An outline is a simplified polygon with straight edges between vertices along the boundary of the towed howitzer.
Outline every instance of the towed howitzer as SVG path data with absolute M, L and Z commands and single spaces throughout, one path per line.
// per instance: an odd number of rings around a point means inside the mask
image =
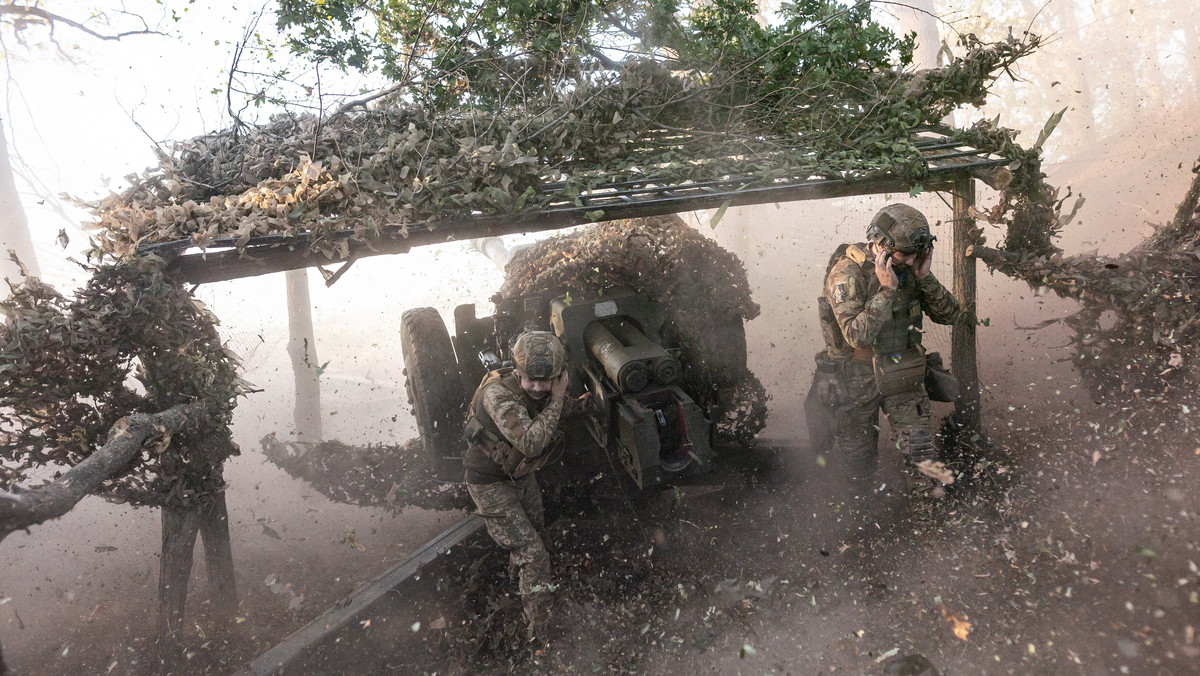
M 684 369 L 678 346 L 671 345 L 667 314 L 662 307 L 632 289 L 618 286 L 598 291 L 582 290 L 554 298 L 539 295 L 494 299 L 496 312 L 491 317 L 477 317 L 474 303 L 455 308 L 453 338 L 433 307 L 405 311 L 400 324 L 409 395 L 426 455 L 438 475 L 447 479 L 461 478 L 462 431 L 466 405 L 487 372 L 510 365 L 511 343 L 526 326 L 552 330 L 564 342 L 572 396 L 592 392 L 581 417 L 592 441 L 611 454 L 640 489 L 661 485 L 684 473 L 706 470 L 713 459 L 712 425 L 705 412 L 681 386 Z M 474 241 L 474 246 L 502 268 L 513 255 L 497 238 Z

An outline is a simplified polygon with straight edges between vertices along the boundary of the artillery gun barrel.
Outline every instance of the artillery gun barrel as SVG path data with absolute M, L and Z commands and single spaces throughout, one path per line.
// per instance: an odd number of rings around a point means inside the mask
M 529 246 L 528 244 L 508 248 L 500 237 L 485 237 L 471 240 L 471 246 L 486 256 L 495 264 L 500 271 L 504 272 L 507 265 L 517 252 Z

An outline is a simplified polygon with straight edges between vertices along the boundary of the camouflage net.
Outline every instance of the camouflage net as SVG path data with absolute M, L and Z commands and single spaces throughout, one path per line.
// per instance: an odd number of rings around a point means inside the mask
M 1015 142 L 1016 131 L 996 126 L 987 120 L 981 120 L 969 129 L 955 133 L 956 139 L 1013 160 L 1010 166 L 1014 179 L 1001 190 L 1000 199 L 993 208 L 978 215 L 991 223 L 1003 225 L 1006 233 L 1005 241 L 1002 246 L 1005 250 L 1035 256 L 1051 255 L 1060 251 L 1053 243 L 1063 227 L 1073 215 L 1062 216 L 1062 207 L 1069 194 L 1059 198 L 1059 190 L 1048 184 L 1041 169 L 1040 146 L 1057 124 L 1060 113 L 1048 121 L 1037 144 L 1031 149 L 1024 149 Z M 978 235 L 979 243 L 983 243 L 983 237 Z
M 91 268 L 92 279 L 70 300 L 36 278 L 27 278 L 0 307 L 7 319 L 0 328 L 0 480 L 7 485 L 28 480 L 34 471 L 49 466 L 74 466 L 104 445 L 107 432 L 118 419 L 135 412 L 158 413 L 181 403 L 201 402 L 207 405 L 208 419 L 197 432 L 175 438 L 161 454 L 147 449 L 125 474 L 105 482 L 98 493 L 110 499 L 141 505 L 194 506 L 223 490 L 222 463 L 237 450 L 228 428 L 237 397 L 248 391 L 248 385 L 237 377 L 238 357 L 224 348 L 216 329 L 217 319 L 186 291 L 163 275 L 161 259 L 144 257 Z
M 313 443 L 280 440 L 273 433 L 262 438 L 260 444 L 266 458 L 292 476 L 304 480 L 325 496 L 337 502 L 362 506 L 375 506 L 398 512 L 409 506 L 436 510 L 469 509 L 472 504 L 463 483 L 440 481 L 428 474 L 428 461 L 421 447 L 421 439 L 413 439 L 400 446 L 382 445 L 352 446 L 333 440 Z
M 992 268 L 1027 282 L 1033 287 L 1050 289 L 1060 296 L 1080 300 L 1083 308 L 1066 322 L 1074 329 L 1075 364 L 1099 395 L 1159 394 L 1174 387 L 1187 386 L 1187 375 L 1195 368 L 1197 345 L 1200 341 L 1200 316 L 1197 312 L 1195 294 L 1200 282 L 1200 176 L 1199 172 L 1173 220 L 1127 254 L 1116 256 L 1048 256 L 1019 251 L 1007 251 L 976 247 L 976 255 Z
M 752 300 L 745 269 L 738 258 L 673 216 L 607 222 L 538 242 L 527 249 L 518 250 L 506 268 L 506 280 L 498 295 L 502 298 L 538 294 L 561 295 L 582 289 L 601 289 L 619 285 L 628 286 L 668 309 L 668 329 L 683 350 L 683 388 L 702 406 L 710 411 L 718 437 L 748 443 L 766 424 L 768 395 L 761 383 L 746 365 L 747 350 L 742 322 L 757 317 L 761 308 Z

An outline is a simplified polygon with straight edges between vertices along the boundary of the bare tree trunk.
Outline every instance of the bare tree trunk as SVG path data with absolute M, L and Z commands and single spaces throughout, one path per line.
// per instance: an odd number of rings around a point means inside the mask
M 322 438 L 320 392 L 317 357 L 313 329 L 307 271 L 302 269 L 285 272 L 289 318 L 289 338 L 288 351 L 292 361 L 295 383 L 295 399 L 294 419 L 297 432 L 302 439 L 308 441 L 318 441 Z
M 122 470 L 140 454 L 146 442 L 154 438 L 169 442 L 170 435 L 194 429 L 208 412 L 203 404 L 182 404 L 157 414 L 135 413 L 120 420 L 110 429 L 108 443 L 50 484 L 33 490 L 14 487 L 11 492 L 0 492 L 0 540 L 11 533 L 64 515 L 103 481 Z M 222 494 L 220 501 L 220 513 L 226 524 L 226 545 L 228 549 L 227 521 Z M 0 651 L 0 676 L 8 673 Z M 190 573 L 190 550 L 187 565 Z M 228 570 L 232 570 L 231 555 Z M 196 533 L 192 530 L 192 543 Z M 182 590 L 186 595 L 186 582 Z M 164 553 L 168 550 L 164 541 Z M 167 565 L 165 555 L 163 565 Z
M 1094 112 L 1095 104 L 1095 97 L 1088 68 L 1078 68 L 1073 70 L 1079 85 L 1079 103 L 1064 121 L 1078 130 L 1074 133 L 1081 139 L 1098 134 L 1095 128 L 1096 120 Z M 1092 46 L 1085 43 L 1077 13 L 1077 3 L 1071 2 L 1058 8 L 1062 17 L 1062 33 L 1064 42 L 1071 45 L 1061 51 L 1068 55 L 1086 56 L 1091 50 Z M 1064 71 L 1070 64 L 1063 64 Z M 1049 6 L 1044 9 L 1050 10 Z
M 50 484 L 32 490 L 14 486 L 11 492 L 0 492 L 0 539 L 11 533 L 64 515 L 104 480 L 124 469 L 141 451 L 145 442 L 151 438 L 168 436 L 195 427 L 206 412 L 206 407 L 201 404 L 182 404 L 157 414 L 133 414 L 116 422 L 109 434 L 109 440 L 104 446 Z
M 899 22 L 898 34 L 902 35 L 912 32 L 916 33 L 916 42 L 913 55 L 913 67 L 918 70 L 937 68 L 937 56 L 941 43 L 933 0 L 908 0 L 903 3 L 891 6 Z
M 872 10 L 879 16 L 891 15 L 895 33 L 901 36 L 915 32 L 915 42 L 911 68 L 916 71 L 938 68 L 938 55 L 942 44 L 933 0 L 908 0 L 896 4 L 887 3 Z M 955 126 L 955 112 L 951 111 L 942 122 Z
M 2 123 L 0 123 L 0 278 L 7 278 L 18 282 L 19 268 L 9 259 L 8 250 L 14 251 L 31 276 L 41 276 L 35 251 L 31 239 L 26 216 L 20 201 L 12 171 L 7 143 Z M 6 297 L 8 293 L 7 285 L 0 284 L 0 297 Z

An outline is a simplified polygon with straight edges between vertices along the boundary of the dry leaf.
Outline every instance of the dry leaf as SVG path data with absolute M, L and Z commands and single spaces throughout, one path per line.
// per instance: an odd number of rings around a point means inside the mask
M 952 630 L 956 637 L 962 640 L 966 641 L 971 630 L 971 625 L 966 615 L 952 613 L 942 604 L 941 610 L 946 621 L 952 625 Z
M 348 528 L 344 536 L 343 542 L 356 549 L 359 551 L 365 551 L 365 546 L 358 541 L 354 528 Z
M 935 479 L 943 485 L 949 485 L 954 483 L 955 479 L 953 473 L 947 469 L 945 463 L 940 461 L 925 460 L 920 462 L 916 466 L 917 470 L 926 476 Z

